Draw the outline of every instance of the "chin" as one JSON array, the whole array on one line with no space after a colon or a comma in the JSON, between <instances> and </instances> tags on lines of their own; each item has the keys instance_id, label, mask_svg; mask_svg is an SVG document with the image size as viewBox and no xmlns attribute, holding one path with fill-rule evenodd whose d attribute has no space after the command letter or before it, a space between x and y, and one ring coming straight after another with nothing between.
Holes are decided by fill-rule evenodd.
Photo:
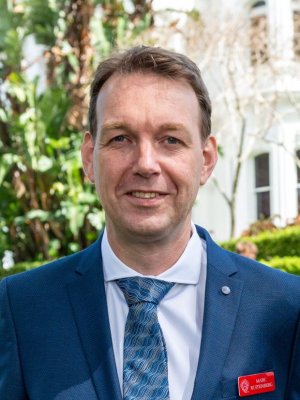
<instances>
[{"instance_id":1,"label":"chin","mask_svg":"<svg viewBox=\"0 0 300 400\"><path fill-rule=\"evenodd\" d=\"M164 221L151 221L147 220L149 221L137 221L133 224L131 220L131 223L127 225L127 229L125 228L130 235L135 235L139 237L157 238L161 238L161 237L166 235L166 233L170 231L171 228L169 224L165 223L162 222Z\"/></svg>"}]
</instances>

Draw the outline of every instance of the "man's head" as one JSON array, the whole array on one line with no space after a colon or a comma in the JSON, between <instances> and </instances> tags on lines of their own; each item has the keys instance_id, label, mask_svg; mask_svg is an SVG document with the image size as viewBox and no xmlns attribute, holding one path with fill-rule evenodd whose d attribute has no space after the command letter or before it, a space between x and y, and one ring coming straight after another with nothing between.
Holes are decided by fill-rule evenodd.
<instances>
[{"instance_id":1,"label":"man's head","mask_svg":"<svg viewBox=\"0 0 300 400\"><path fill-rule=\"evenodd\" d=\"M132 48L123 53L115 55L100 63L96 71L90 90L89 119L89 130L95 140L97 132L97 114L96 109L98 96L101 89L105 82L114 74L127 75L134 73L153 74L172 80L182 80L188 83L192 88L196 95L200 109L200 120L201 136L204 141L211 134L211 104L207 89L202 79L201 74L196 64L184 55L160 48L156 47L141 46Z\"/></svg>"},{"instance_id":2,"label":"man's head","mask_svg":"<svg viewBox=\"0 0 300 400\"><path fill-rule=\"evenodd\" d=\"M119 243L125 236L130 242L148 240L159 242L167 240L175 242L180 237L186 237L190 234L191 222L191 210L200 186L204 184L212 172L217 159L215 139L210 135L210 102L199 72L194 63L182 55L155 48L137 48L127 51L125 55L115 56L104 62L98 67L91 91L90 125L92 131L86 133L82 149L82 155L85 173L94 184L106 214L106 226L110 239L113 235Z\"/></svg>"}]
</instances>

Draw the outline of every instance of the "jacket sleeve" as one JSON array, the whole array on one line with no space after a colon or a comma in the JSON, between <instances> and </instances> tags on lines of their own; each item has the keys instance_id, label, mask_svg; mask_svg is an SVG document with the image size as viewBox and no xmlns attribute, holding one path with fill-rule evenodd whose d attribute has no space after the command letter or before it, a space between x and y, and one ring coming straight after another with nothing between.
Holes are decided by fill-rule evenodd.
<instances>
[{"instance_id":1,"label":"jacket sleeve","mask_svg":"<svg viewBox=\"0 0 300 400\"><path fill-rule=\"evenodd\" d=\"M291 369L286 400L300 400L300 313L299 311L298 322L295 337L292 356Z\"/></svg>"},{"instance_id":2,"label":"jacket sleeve","mask_svg":"<svg viewBox=\"0 0 300 400\"><path fill-rule=\"evenodd\" d=\"M0 282L0 400L28 400L25 390L21 368L19 355L19 351L12 313L10 308L7 284L7 277Z\"/></svg>"}]
</instances>

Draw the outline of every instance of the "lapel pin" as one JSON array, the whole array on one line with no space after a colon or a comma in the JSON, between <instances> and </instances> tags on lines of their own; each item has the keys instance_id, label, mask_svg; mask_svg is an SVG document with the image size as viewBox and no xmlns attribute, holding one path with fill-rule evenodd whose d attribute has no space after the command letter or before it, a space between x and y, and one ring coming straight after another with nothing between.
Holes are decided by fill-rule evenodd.
<instances>
[{"instance_id":1,"label":"lapel pin","mask_svg":"<svg viewBox=\"0 0 300 400\"><path fill-rule=\"evenodd\" d=\"M227 286L223 286L221 289L221 292L225 295L229 295L231 293L231 289Z\"/></svg>"},{"instance_id":2,"label":"lapel pin","mask_svg":"<svg viewBox=\"0 0 300 400\"><path fill-rule=\"evenodd\" d=\"M242 397L250 396L252 395L275 391L276 387L275 386L275 379L274 372L264 372L266 373L261 373L249 375L242 376L238 377L238 386L239 396Z\"/></svg>"}]
</instances>

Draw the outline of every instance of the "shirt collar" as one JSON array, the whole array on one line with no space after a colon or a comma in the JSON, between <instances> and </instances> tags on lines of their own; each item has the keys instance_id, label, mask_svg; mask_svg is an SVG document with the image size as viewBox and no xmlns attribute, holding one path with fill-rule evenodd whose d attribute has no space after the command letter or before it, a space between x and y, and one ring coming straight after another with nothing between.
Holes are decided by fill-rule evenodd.
<instances>
[{"instance_id":1,"label":"shirt collar","mask_svg":"<svg viewBox=\"0 0 300 400\"><path fill-rule=\"evenodd\" d=\"M172 265L172 266L161 274L156 276L146 276L171 282L185 284L197 284L199 280L203 249L203 245L194 225L192 223L192 234L188 243L184 251L176 263ZM103 262L104 280L107 282L123 278L137 276L144 276L123 263L114 253L108 241L106 229L105 229L102 240L101 246Z\"/></svg>"}]
</instances>

